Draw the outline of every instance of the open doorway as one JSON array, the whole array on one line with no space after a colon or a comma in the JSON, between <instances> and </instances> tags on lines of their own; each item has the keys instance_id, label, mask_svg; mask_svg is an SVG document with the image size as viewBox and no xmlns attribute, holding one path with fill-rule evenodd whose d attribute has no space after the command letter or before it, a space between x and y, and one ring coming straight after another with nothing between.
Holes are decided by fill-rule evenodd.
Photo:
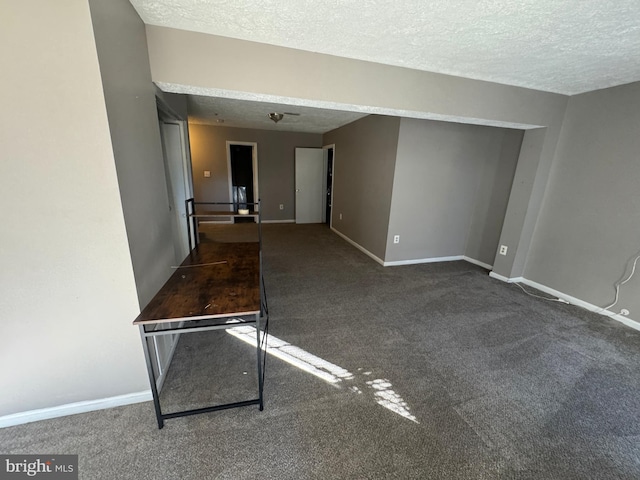
<instances>
[{"instance_id":1,"label":"open doorway","mask_svg":"<svg viewBox=\"0 0 640 480\"><path fill-rule=\"evenodd\" d=\"M191 163L187 124L165 104L157 97L158 118L168 196L168 202L172 220L172 231L175 257L177 264L181 263L189 252L186 211L185 206L186 199L193 197L193 189Z\"/></svg>"},{"instance_id":2,"label":"open doorway","mask_svg":"<svg viewBox=\"0 0 640 480\"><path fill-rule=\"evenodd\" d=\"M331 226L331 213L333 189L333 175L334 155L335 145L330 145L323 147L324 153L324 158L325 180L324 189L326 193L324 219L325 223L329 226Z\"/></svg>"},{"instance_id":3,"label":"open doorway","mask_svg":"<svg viewBox=\"0 0 640 480\"><path fill-rule=\"evenodd\" d=\"M243 209L247 209L251 212L257 211L257 206L252 205L258 201L258 175L257 152L257 143L251 142L239 142L227 141L227 156L229 183L229 201L234 204L234 210ZM234 217L234 223L250 222L255 221L253 217L242 218Z\"/></svg>"},{"instance_id":4,"label":"open doorway","mask_svg":"<svg viewBox=\"0 0 640 480\"><path fill-rule=\"evenodd\" d=\"M187 122L176 113L160 98L156 97L159 130L162 149L169 208L176 266L180 264L189 253L190 249L188 238L188 224L185 205L185 200L193 197L193 184L191 160ZM155 373L157 381L157 387L160 391L181 334L168 334L155 337L145 340L153 343L152 347L155 351L155 359L152 367ZM165 328L171 328L174 324L166 323Z\"/></svg>"}]
</instances>

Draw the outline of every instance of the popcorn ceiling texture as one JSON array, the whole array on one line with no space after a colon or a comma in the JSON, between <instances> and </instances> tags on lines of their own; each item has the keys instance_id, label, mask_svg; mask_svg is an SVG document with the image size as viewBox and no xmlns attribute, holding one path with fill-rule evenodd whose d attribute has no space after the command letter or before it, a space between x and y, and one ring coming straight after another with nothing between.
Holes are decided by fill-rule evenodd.
<instances>
[{"instance_id":1,"label":"popcorn ceiling texture","mask_svg":"<svg viewBox=\"0 0 640 480\"><path fill-rule=\"evenodd\" d=\"M570 95L640 80L640 0L575 0L447 0L390 2L386 0L298 0L292 1L250 0L130 0L145 23L224 36L345 57Z\"/></svg>"},{"instance_id":2,"label":"popcorn ceiling texture","mask_svg":"<svg viewBox=\"0 0 640 480\"><path fill-rule=\"evenodd\" d=\"M196 124L220 125L230 127L253 128L266 130L293 131L311 133L324 133L364 117L366 113L359 113L318 108L311 108L289 103L289 106L283 106L283 102L277 103L271 103L224 98L214 94L210 95L188 95L189 122ZM269 112L285 113L285 117L276 124L268 118ZM183 91L163 85L162 89L176 93L195 93L192 91ZM286 114L289 112L300 114L298 116ZM210 93L204 89L203 94Z\"/></svg>"}]
</instances>

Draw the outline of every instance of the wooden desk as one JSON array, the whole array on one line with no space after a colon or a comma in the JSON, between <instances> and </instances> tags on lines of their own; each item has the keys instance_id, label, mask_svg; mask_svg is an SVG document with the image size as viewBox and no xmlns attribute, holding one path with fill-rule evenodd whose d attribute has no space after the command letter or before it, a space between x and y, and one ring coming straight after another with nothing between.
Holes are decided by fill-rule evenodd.
<instances>
[{"instance_id":1,"label":"wooden desk","mask_svg":"<svg viewBox=\"0 0 640 480\"><path fill-rule=\"evenodd\" d=\"M133 323L139 326L144 350L159 428L163 427L165 419L236 407L256 404L263 410L263 382L261 356L260 323L264 300L262 295L260 265L260 243L199 243L190 253ZM149 338L161 335L233 328L245 324L255 325L256 331L258 386L258 399L165 414L162 414L152 359L156 352L149 344ZM165 324L174 322L178 324L169 326ZM235 323L227 323L232 317ZM162 329L157 328L162 324Z\"/></svg>"}]
</instances>

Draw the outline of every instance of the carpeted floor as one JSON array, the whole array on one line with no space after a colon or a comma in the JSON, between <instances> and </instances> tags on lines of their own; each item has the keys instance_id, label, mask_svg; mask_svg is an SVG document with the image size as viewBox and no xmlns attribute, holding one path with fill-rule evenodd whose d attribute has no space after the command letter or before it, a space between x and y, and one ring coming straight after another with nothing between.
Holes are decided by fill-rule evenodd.
<instances>
[{"instance_id":1,"label":"carpeted floor","mask_svg":"<svg viewBox=\"0 0 640 480\"><path fill-rule=\"evenodd\" d=\"M264 411L249 407L166 421L164 429L158 431L151 402L13 427L0 430L0 453L79 454L82 479L379 479L640 479L640 332L573 306L548 302L528 296L518 288L489 278L486 271L465 262L459 262L383 268L321 225L264 225L264 270L270 310L271 349L285 352L299 361L298 367L270 355L267 361ZM223 331L182 336L163 393L163 403L196 406L212 401L242 400L255 395L254 349ZM205 236L214 238L216 229L204 227Z\"/></svg>"}]
</instances>

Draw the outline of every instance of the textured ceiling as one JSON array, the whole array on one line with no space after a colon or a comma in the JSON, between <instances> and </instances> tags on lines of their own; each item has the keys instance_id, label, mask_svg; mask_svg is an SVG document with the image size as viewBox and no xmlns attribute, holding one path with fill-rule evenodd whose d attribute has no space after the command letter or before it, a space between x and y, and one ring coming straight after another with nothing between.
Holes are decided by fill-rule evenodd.
<instances>
[{"instance_id":1,"label":"textured ceiling","mask_svg":"<svg viewBox=\"0 0 640 480\"><path fill-rule=\"evenodd\" d=\"M280 103L269 103L199 95L188 95L189 123L206 124L220 126L263 129L264 130L293 131L311 133L324 133L356 120L367 114L306 107L297 105L284 106ZM286 114L277 124L267 117L272 112ZM298 115L290 115L285 113L298 113Z\"/></svg>"},{"instance_id":2,"label":"textured ceiling","mask_svg":"<svg viewBox=\"0 0 640 480\"><path fill-rule=\"evenodd\" d=\"M640 80L640 0L406 0L393 2L380 0L130 0L145 23L213 34L340 56L565 94L575 94Z\"/></svg>"},{"instance_id":3,"label":"textured ceiling","mask_svg":"<svg viewBox=\"0 0 640 480\"><path fill-rule=\"evenodd\" d=\"M145 23L224 36L310 51L570 95L640 80L640 0L405 0L394 2L386 0L129 0ZM473 119L439 118L414 112L390 112L358 106L305 104L304 100L281 98L256 97L242 92L215 91L168 84L158 84L164 91L194 95L189 101L191 122L215 124L222 116L224 125L322 133L354 120L363 114L376 113L472 123ZM286 117L276 125L266 118L267 111L305 111L300 117ZM499 123L495 126L522 128L532 127Z\"/></svg>"}]
</instances>

